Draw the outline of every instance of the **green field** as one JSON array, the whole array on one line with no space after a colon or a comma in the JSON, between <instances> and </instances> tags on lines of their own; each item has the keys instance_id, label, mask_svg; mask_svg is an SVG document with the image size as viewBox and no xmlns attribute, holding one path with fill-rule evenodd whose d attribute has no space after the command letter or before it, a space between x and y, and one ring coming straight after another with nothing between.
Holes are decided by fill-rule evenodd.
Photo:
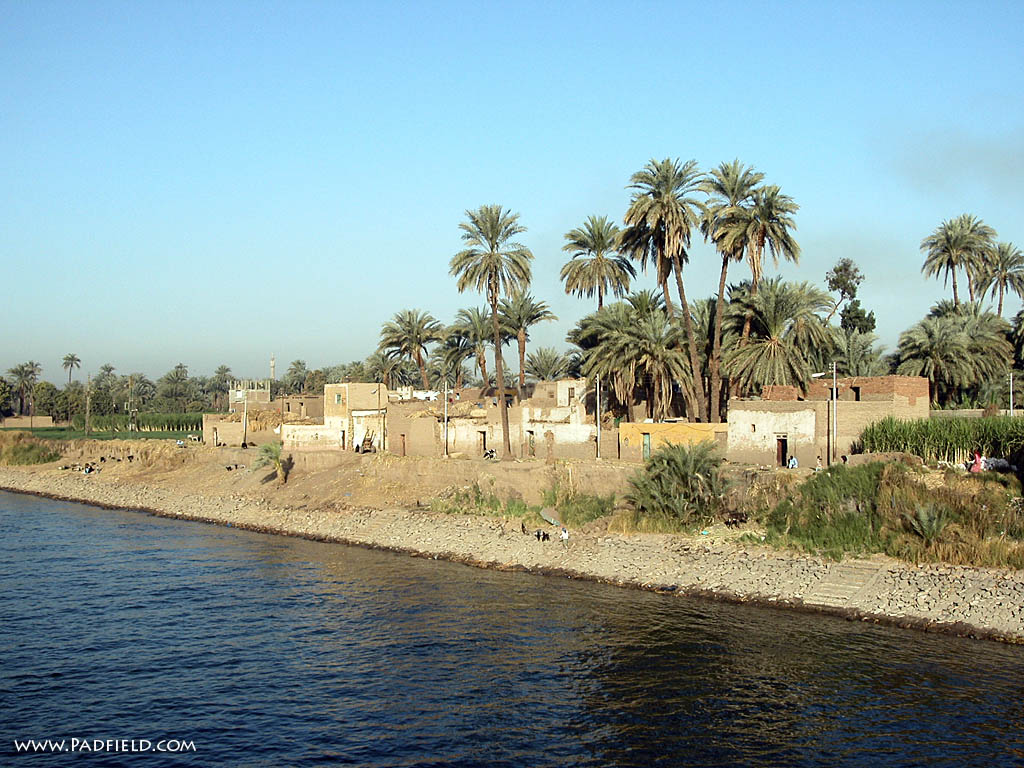
<instances>
[{"instance_id":1,"label":"green field","mask_svg":"<svg viewBox=\"0 0 1024 768\"><path fill-rule=\"evenodd\" d=\"M55 440L78 440L82 439L105 440L120 439L124 440L149 439L160 439L185 440L189 434L197 434L197 431L149 431L131 432L119 431L115 432L91 430L87 437L85 431L58 427L47 427L45 428L24 429L18 428L0 428L4 432L26 432L40 439Z\"/></svg>"}]
</instances>

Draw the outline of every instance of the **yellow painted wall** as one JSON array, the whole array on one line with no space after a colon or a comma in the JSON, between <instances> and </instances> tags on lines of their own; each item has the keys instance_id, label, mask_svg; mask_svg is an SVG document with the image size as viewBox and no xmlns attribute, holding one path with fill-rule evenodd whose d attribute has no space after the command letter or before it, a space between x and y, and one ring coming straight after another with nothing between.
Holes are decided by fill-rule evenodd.
<instances>
[{"instance_id":1,"label":"yellow painted wall","mask_svg":"<svg viewBox=\"0 0 1024 768\"><path fill-rule=\"evenodd\" d=\"M666 444L684 444L691 445L706 441L712 441L720 445L724 455L728 432L728 424L690 423L686 422L664 423L640 423L620 422L619 427L620 454L622 459L642 460L643 434L650 434L651 452Z\"/></svg>"}]
</instances>

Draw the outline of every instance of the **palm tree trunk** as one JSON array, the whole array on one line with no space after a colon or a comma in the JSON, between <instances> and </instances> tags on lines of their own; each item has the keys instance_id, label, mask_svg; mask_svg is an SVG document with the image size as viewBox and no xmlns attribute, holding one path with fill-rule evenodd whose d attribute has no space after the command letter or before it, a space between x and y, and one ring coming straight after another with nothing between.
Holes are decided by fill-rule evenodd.
<instances>
[{"instance_id":1,"label":"palm tree trunk","mask_svg":"<svg viewBox=\"0 0 1024 768\"><path fill-rule=\"evenodd\" d=\"M679 257L675 255L673 259L675 267L675 274L685 328L688 338L689 355L691 364L694 393L696 397L698 421L703 422L708 422L706 402L703 384L703 377L698 356L692 318L690 314L681 273L682 267Z\"/></svg>"},{"instance_id":2,"label":"palm tree trunk","mask_svg":"<svg viewBox=\"0 0 1024 768\"><path fill-rule=\"evenodd\" d=\"M710 385L710 411L709 415L711 423L719 423L721 419L720 397L721 393L721 332L724 303L724 293L726 285L728 265L731 257L727 254L723 254L718 296L716 302L712 354L709 363Z\"/></svg>"},{"instance_id":3,"label":"palm tree trunk","mask_svg":"<svg viewBox=\"0 0 1024 768\"><path fill-rule=\"evenodd\" d=\"M672 303L667 278L667 276L660 281L666 306L666 312L669 317L674 317L675 313L674 307Z\"/></svg>"},{"instance_id":4,"label":"palm tree trunk","mask_svg":"<svg viewBox=\"0 0 1024 768\"><path fill-rule=\"evenodd\" d=\"M425 363L419 351L416 351L415 360L420 370L422 382L425 391L430 389Z\"/></svg>"},{"instance_id":5,"label":"palm tree trunk","mask_svg":"<svg viewBox=\"0 0 1024 768\"><path fill-rule=\"evenodd\" d=\"M519 374L518 398L522 402L525 385L525 368L526 346L526 336L525 329L521 328L518 332L519 364L520 369Z\"/></svg>"},{"instance_id":6,"label":"palm tree trunk","mask_svg":"<svg viewBox=\"0 0 1024 768\"><path fill-rule=\"evenodd\" d=\"M1004 295L1004 289L1001 283L999 286L998 315L1001 317L1002 315Z\"/></svg>"},{"instance_id":7,"label":"palm tree trunk","mask_svg":"<svg viewBox=\"0 0 1024 768\"><path fill-rule=\"evenodd\" d=\"M501 351L501 342L498 312L498 293L495 285L489 290L491 303L495 351L495 363L496 381L498 393L498 406L500 411L503 439L503 459L508 460L512 458L510 441L508 413L505 400L505 393L503 363Z\"/></svg>"},{"instance_id":8,"label":"palm tree trunk","mask_svg":"<svg viewBox=\"0 0 1024 768\"><path fill-rule=\"evenodd\" d=\"M951 270L952 279L952 283L954 303L955 307L959 308L960 304L959 298L957 281L956 276L956 270L955 268Z\"/></svg>"},{"instance_id":9,"label":"palm tree trunk","mask_svg":"<svg viewBox=\"0 0 1024 768\"><path fill-rule=\"evenodd\" d=\"M598 303L598 312L603 308L603 288L600 284L597 289Z\"/></svg>"},{"instance_id":10,"label":"palm tree trunk","mask_svg":"<svg viewBox=\"0 0 1024 768\"><path fill-rule=\"evenodd\" d=\"M974 303L975 299L973 279L970 269L967 267L965 267L965 273L967 278L968 284L969 298L971 303Z\"/></svg>"}]
</instances>

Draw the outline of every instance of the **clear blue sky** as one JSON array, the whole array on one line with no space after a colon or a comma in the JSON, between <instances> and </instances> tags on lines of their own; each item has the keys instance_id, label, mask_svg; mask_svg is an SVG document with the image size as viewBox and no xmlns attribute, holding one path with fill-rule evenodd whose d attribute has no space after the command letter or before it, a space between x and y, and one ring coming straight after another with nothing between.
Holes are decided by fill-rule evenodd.
<instances>
[{"instance_id":1,"label":"clear blue sky","mask_svg":"<svg viewBox=\"0 0 1024 768\"><path fill-rule=\"evenodd\" d=\"M656 3L30 2L2 0L0 7L0 263L5 282L0 371L31 358L44 364L44 378L61 381L60 359L70 351L83 358L81 377L105 363L157 377L180 361L200 375L225 362L239 375L265 375L272 352L280 370L299 357L314 368L364 357L374 349L381 323L402 308L423 308L448 323L458 308L484 303L478 294L458 294L448 271L466 209L497 202L520 213L535 260L533 289L561 318L534 333L537 343L565 347L564 334L592 303L566 296L558 279L564 233L595 213L621 220L628 202L628 177L652 158L695 159L705 168L736 158L753 165L799 203L800 265L782 273L819 284L838 257L853 257L866 275L860 299L877 314L881 339L888 347L949 290L921 275L919 244L942 220L969 211L1024 248L1024 103L1022 99L1024 3ZM691 299L716 290L718 259L703 245L694 248L686 282Z\"/></svg>"}]
</instances>

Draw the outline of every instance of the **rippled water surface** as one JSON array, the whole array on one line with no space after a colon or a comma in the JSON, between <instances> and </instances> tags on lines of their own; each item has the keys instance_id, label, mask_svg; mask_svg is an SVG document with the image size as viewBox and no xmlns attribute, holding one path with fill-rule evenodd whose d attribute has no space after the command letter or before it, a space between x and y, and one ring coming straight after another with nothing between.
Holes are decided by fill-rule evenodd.
<instances>
[{"instance_id":1,"label":"rippled water surface","mask_svg":"<svg viewBox=\"0 0 1024 768\"><path fill-rule=\"evenodd\" d=\"M367 766L1024 765L1024 653L1022 649L769 610L707 603L552 578L484 571L446 563L0 493L0 729L4 764L177 765L216 766L361 765ZM195 753L138 756L108 753L14 756L14 739L183 739L195 742Z\"/></svg>"}]
</instances>

